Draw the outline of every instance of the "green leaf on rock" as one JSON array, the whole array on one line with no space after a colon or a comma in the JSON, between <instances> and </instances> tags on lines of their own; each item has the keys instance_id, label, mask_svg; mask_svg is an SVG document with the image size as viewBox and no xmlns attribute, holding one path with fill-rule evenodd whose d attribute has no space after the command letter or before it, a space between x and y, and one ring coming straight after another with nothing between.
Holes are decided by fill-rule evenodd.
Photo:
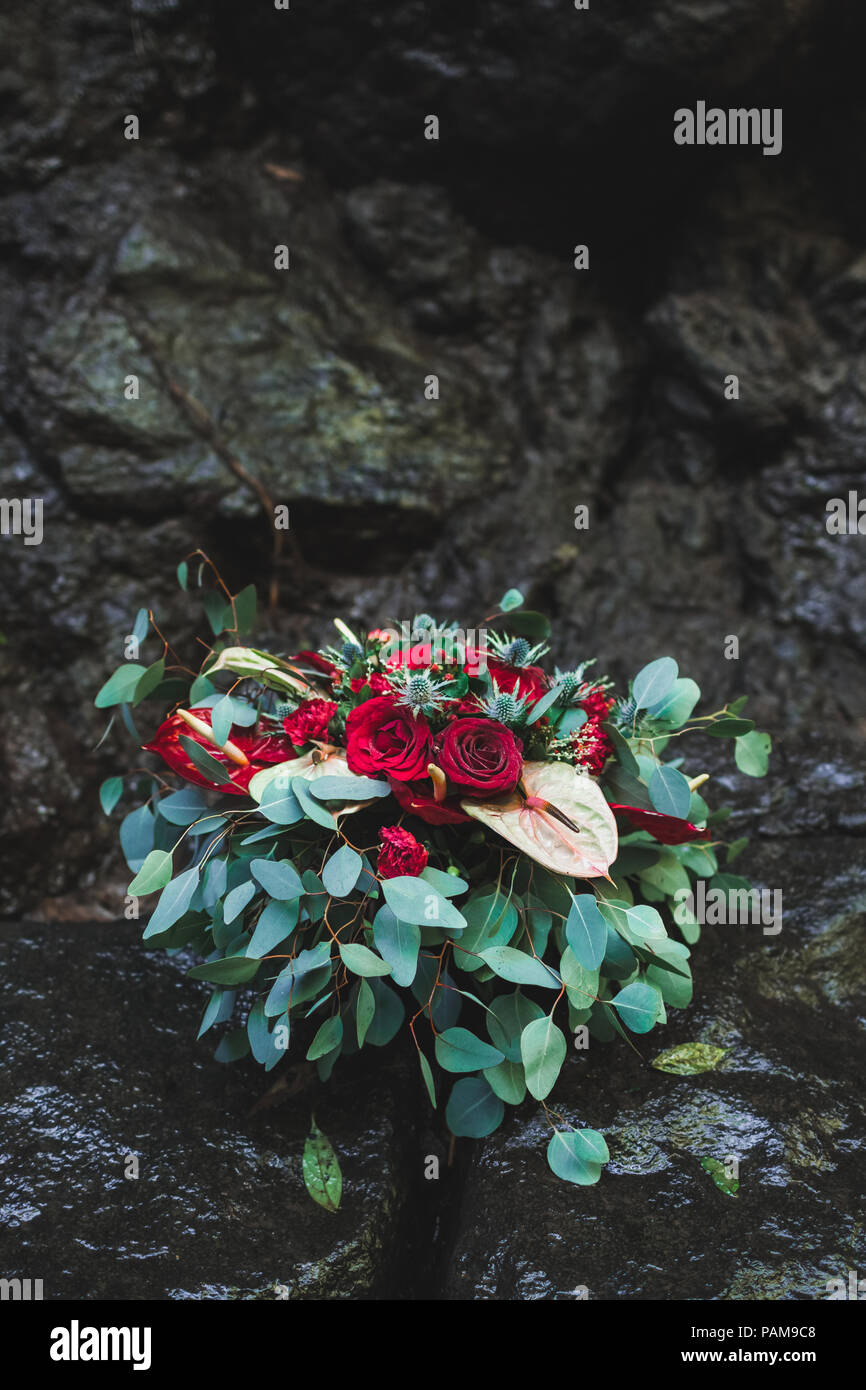
<instances>
[{"instance_id":1,"label":"green leaf on rock","mask_svg":"<svg viewBox=\"0 0 866 1390\"><path fill-rule=\"evenodd\" d=\"M740 1183L737 1179L728 1177L724 1165L716 1159L705 1157L700 1160L702 1166L711 1176L716 1186L727 1196L736 1197Z\"/></svg>"},{"instance_id":2,"label":"green leaf on rock","mask_svg":"<svg viewBox=\"0 0 866 1390\"><path fill-rule=\"evenodd\" d=\"M695 1075L717 1068L729 1050L715 1045L699 1043L685 1043L663 1051L652 1060L651 1065L657 1070L676 1075Z\"/></svg>"},{"instance_id":3,"label":"green leaf on rock","mask_svg":"<svg viewBox=\"0 0 866 1390\"><path fill-rule=\"evenodd\" d=\"M312 1117L311 1131L305 1142L302 1165L303 1175L306 1189L315 1202L331 1213L336 1213L339 1208L342 1192L342 1175L337 1157L329 1140L320 1130Z\"/></svg>"}]
</instances>

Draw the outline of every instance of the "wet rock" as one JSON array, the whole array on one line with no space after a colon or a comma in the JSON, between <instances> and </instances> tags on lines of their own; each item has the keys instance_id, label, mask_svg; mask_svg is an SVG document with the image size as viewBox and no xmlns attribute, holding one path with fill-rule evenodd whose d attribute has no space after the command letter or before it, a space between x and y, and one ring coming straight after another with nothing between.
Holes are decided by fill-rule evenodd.
<instances>
[{"instance_id":1,"label":"wet rock","mask_svg":"<svg viewBox=\"0 0 866 1390\"><path fill-rule=\"evenodd\" d=\"M863 1202L857 1169L866 1113L860 1078L863 1061L860 1022L866 997L863 945L866 905L862 881L862 835L823 835L817 824L809 836L758 837L740 862L757 886L783 892L782 931L768 935L759 923L706 927L693 955L695 994L691 1008L670 1013L668 1027L634 1039L635 1047L596 1044L568 1059L553 1101L568 1123L601 1129L613 1156L598 1185L587 1189L560 1183L547 1169L544 1153L550 1130L531 1102L483 1145L468 1178L446 1285L452 1299L824 1299L828 1282L864 1265ZM687 1078L660 1073L648 1065L661 1050L693 1040L729 1049L716 1070ZM716 1186L701 1160L729 1163L737 1160L739 1188L733 1196ZM835 789L841 800L857 798L840 770ZM830 782L826 765L807 774L818 784Z\"/></svg>"},{"instance_id":2,"label":"wet rock","mask_svg":"<svg viewBox=\"0 0 866 1390\"><path fill-rule=\"evenodd\" d=\"M414 1142L421 1089L401 1065L379 1065L307 1090L255 1115L250 1108L273 1082L249 1062L225 1067L212 1060L213 1036L193 1044L206 994L182 977L181 962L143 951L135 924L5 925L0 932L8 999L4 1002L2 1225L0 1262L4 1276L44 1278L46 1298L333 1299L404 1296L399 1250L408 1248L409 1199L419 1167ZM315 1206L302 1185L301 1158L312 1109L339 1154L344 1180L344 1197L337 1215Z\"/></svg>"}]
</instances>

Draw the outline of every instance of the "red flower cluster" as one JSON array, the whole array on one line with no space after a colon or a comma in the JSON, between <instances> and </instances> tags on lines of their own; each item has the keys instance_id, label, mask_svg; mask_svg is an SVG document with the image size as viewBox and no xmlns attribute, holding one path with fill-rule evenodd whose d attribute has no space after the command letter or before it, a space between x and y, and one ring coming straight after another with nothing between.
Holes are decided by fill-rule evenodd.
<instances>
[{"instance_id":1,"label":"red flower cluster","mask_svg":"<svg viewBox=\"0 0 866 1390\"><path fill-rule=\"evenodd\" d=\"M294 745L299 747L314 740L321 740L325 738L329 722L337 712L338 704L320 698L316 698L304 702L290 715L283 720L284 729Z\"/></svg>"},{"instance_id":2,"label":"red flower cluster","mask_svg":"<svg viewBox=\"0 0 866 1390\"><path fill-rule=\"evenodd\" d=\"M500 691L513 694L518 698L526 699L529 706L533 705L549 690L549 681L547 675L542 668L532 665L521 667L514 667L495 657L489 657L488 662L488 670Z\"/></svg>"},{"instance_id":3,"label":"red flower cluster","mask_svg":"<svg viewBox=\"0 0 866 1390\"><path fill-rule=\"evenodd\" d=\"M386 879L401 876L419 876L428 863L428 850L420 844L410 832L398 826L381 828L378 866L379 878Z\"/></svg>"}]
</instances>

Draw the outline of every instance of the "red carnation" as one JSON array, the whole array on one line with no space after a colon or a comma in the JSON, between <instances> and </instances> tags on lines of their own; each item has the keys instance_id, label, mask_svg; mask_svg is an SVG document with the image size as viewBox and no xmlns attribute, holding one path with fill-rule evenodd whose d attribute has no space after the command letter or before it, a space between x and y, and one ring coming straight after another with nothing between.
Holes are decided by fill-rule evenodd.
<instances>
[{"instance_id":1,"label":"red carnation","mask_svg":"<svg viewBox=\"0 0 866 1390\"><path fill-rule=\"evenodd\" d=\"M324 739L329 723L339 707L334 702L316 698L304 702L290 715L283 720L284 730L296 747L312 741Z\"/></svg>"},{"instance_id":2,"label":"red carnation","mask_svg":"<svg viewBox=\"0 0 866 1390\"><path fill-rule=\"evenodd\" d=\"M437 739L437 763L448 779L466 796L477 797L491 796L514 790L522 770L522 743L503 725L497 721L481 717L455 719Z\"/></svg>"},{"instance_id":3,"label":"red carnation","mask_svg":"<svg viewBox=\"0 0 866 1390\"><path fill-rule=\"evenodd\" d=\"M158 753L170 768L192 783L210 789L232 794L244 795L253 776L266 765L295 759L298 755L289 740L281 735L263 735L241 729L230 730L231 743L248 759L247 765L240 765L185 722L181 715L175 714L163 723L152 740L143 746L144 750ZM210 780L195 767L180 741L181 735L190 738L226 768L226 781L220 784ZM211 726L211 709L197 708L188 712L201 722Z\"/></svg>"},{"instance_id":4,"label":"red carnation","mask_svg":"<svg viewBox=\"0 0 866 1390\"><path fill-rule=\"evenodd\" d=\"M400 827L381 827L378 861L379 877L385 879L403 876L418 876L428 863L428 850L418 842L410 832Z\"/></svg>"},{"instance_id":5,"label":"red carnation","mask_svg":"<svg viewBox=\"0 0 866 1390\"><path fill-rule=\"evenodd\" d=\"M614 703L614 699L606 697L600 688L595 688L588 692L579 702L579 708L585 711L589 720L601 721L606 719Z\"/></svg>"},{"instance_id":6,"label":"red carnation","mask_svg":"<svg viewBox=\"0 0 866 1390\"><path fill-rule=\"evenodd\" d=\"M346 750L349 769L354 773L375 776L385 774L399 781L410 781L425 774L432 755L432 740L426 720L421 715L413 717L407 708L396 703L393 696L381 695L366 701L350 712L346 722Z\"/></svg>"},{"instance_id":7,"label":"red carnation","mask_svg":"<svg viewBox=\"0 0 866 1390\"><path fill-rule=\"evenodd\" d=\"M525 698L530 706L538 701L550 687L548 677L541 667L533 665L522 667L515 667L495 657L488 657L487 665L489 673L495 681L497 688L501 691L514 694L517 698Z\"/></svg>"}]
</instances>

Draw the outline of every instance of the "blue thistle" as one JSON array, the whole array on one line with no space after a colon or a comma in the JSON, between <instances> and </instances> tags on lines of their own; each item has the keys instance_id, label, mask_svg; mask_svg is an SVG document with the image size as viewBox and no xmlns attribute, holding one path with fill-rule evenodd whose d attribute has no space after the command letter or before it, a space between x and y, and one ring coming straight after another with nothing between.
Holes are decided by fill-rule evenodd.
<instances>
[{"instance_id":1,"label":"blue thistle","mask_svg":"<svg viewBox=\"0 0 866 1390\"><path fill-rule=\"evenodd\" d=\"M427 715L434 714L445 700L450 697L449 682L434 680L429 669L421 672L412 672L405 669L393 673L392 683L397 693L397 702L409 707L414 715L421 713Z\"/></svg>"}]
</instances>

